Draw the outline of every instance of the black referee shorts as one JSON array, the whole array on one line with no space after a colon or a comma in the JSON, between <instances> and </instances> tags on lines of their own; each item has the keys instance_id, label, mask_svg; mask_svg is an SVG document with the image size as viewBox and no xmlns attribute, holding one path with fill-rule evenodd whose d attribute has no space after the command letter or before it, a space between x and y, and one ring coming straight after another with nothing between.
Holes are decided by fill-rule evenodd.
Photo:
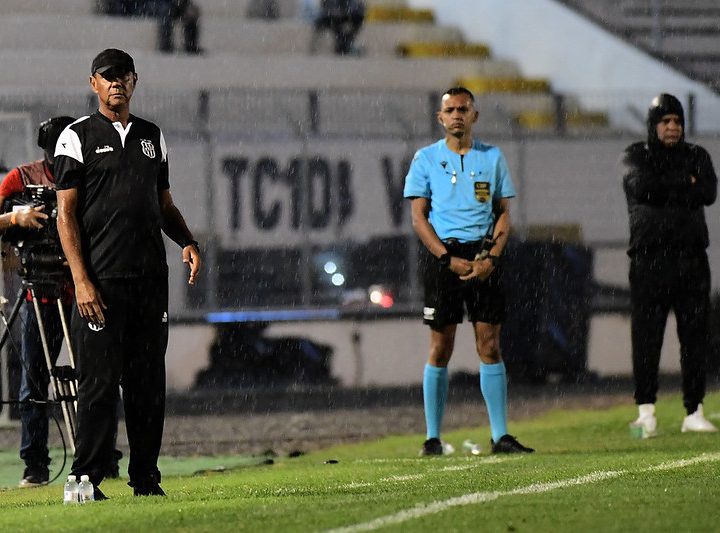
<instances>
[{"instance_id":1,"label":"black referee shorts","mask_svg":"<svg viewBox=\"0 0 720 533\"><path fill-rule=\"evenodd\" d=\"M506 305L502 282L501 265L498 265L486 281L475 280L463 281L448 268L443 267L423 246L421 258L421 267L425 294L424 298L423 321L433 329L440 329L448 325L462 323L465 308L470 322L482 322L492 324L501 324L506 318ZM471 260L481 251L482 241L461 243L451 239L444 243L450 255Z\"/></svg>"}]
</instances>

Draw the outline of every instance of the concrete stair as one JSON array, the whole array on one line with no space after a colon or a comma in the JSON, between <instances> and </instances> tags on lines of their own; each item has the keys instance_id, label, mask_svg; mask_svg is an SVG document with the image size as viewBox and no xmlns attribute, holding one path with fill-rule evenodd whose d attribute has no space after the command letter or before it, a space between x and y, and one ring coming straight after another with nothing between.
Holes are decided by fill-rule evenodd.
<instances>
[{"instance_id":1,"label":"concrete stair","mask_svg":"<svg viewBox=\"0 0 720 533\"><path fill-rule=\"evenodd\" d=\"M192 131L199 108L200 90L208 93L209 122L219 133L248 128L262 134L293 135L299 119L315 120L317 133L326 135L399 136L435 135L429 99L443 89L461 82L477 94L487 132L508 132L513 122L534 130L547 129L555 107L548 80L525 79L512 61L493 59L489 48L481 43L465 43L459 29L434 24L431 11L409 9L402 0L369 0L367 21L356 42L365 53L362 58L336 57L332 52L332 37L326 34L316 55L309 55L313 26L300 18L296 0L278 0L279 18L271 20L246 17L253 0L196 0L202 9L201 40L204 55L162 54L156 51L157 22L152 18L97 15L95 0L4 0L0 5L0 62L12 75L0 81L0 110L32 109L39 118L60 110L79 115L95 106L87 85L90 63L97 51L107 47L123 48L134 56L140 81L135 100L137 113L145 111L178 131Z\"/></svg>"},{"instance_id":2,"label":"concrete stair","mask_svg":"<svg viewBox=\"0 0 720 533\"><path fill-rule=\"evenodd\" d=\"M97 49L112 46L132 51L154 51L156 46L157 26L154 19L144 18L115 17L68 13L53 15L8 14L0 18L0 50L62 50ZM216 17L202 20L201 43L208 56L223 54L242 56L251 55L265 55L269 56L286 54L307 55L313 31L310 25L298 19L282 19L271 22L254 19L227 19ZM419 38L459 40L463 37L456 28L451 28L413 23L388 23L384 24L367 24L362 30L357 42L368 57L390 57L395 55L398 41L412 41ZM325 55L330 53L331 36L327 34L325 46L320 49ZM58 24L62 24L63 32L57 31ZM38 34L43 35L43 39L37 39Z\"/></svg>"}]
</instances>

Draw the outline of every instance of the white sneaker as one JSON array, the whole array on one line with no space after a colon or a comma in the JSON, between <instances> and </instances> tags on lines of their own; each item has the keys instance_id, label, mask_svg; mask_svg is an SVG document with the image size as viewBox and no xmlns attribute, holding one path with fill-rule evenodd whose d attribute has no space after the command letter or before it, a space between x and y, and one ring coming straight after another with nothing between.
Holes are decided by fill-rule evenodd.
<instances>
[{"instance_id":1,"label":"white sneaker","mask_svg":"<svg viewBox=\"0 0 720 533\"><path fill-rule=\"evenodd\" d=\"M643 439L655 437L657 434L657 421L655 416L650 415L648 416L641 416L630 424L631 429L637 438L641 438Z\"/></svg>"},{"instance_id":2,"label":"white sneaker","mask_svg":"<svg viewBox=\"0 0 720 533\"><path fill-rule=\"evenodd\" d=\"M683 421L681 431L683 432L717 432L718 428L715 426L704 417L702 404L699 404L695 412L685 417Z\"/></svg>"},{"instance_id":3,"label":"white sneaker","mask_svg":"<svg viewBox=\"0 0 720 533\"><path fill-rule=\"evenodd\" d=\"M639 417L634 422L630 423L631 433L637 438L649 438L657 436L657 420L655 416L655 408L654 404L642 404L638 406L639 408Z\"/></svg>"}]
</instances>

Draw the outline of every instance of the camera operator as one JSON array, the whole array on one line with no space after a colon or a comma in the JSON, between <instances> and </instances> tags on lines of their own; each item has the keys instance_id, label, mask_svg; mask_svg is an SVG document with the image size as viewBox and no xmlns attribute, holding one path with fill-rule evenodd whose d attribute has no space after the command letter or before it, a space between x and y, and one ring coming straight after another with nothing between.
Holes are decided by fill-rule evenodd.
<instances>
[{"instance_id":1,"label":"camera operator","mask_svg":"<svg viewBox=\"0 0 720 533\"><path fill-rule=\"evenodd\" d=\"M48 399L49 375L39 333L38 322L29 292L20 310L22 327L21 348L21 381L19 398L22 429L20 456L25 463L25 469L19 487L32 487L45 484L49 481L48 415L45 403ZM0 185L0 205L4 205L6 200L19 197L25 192L27 186L44 186L54 189L55 178L53 172L55 144L62 130L74 121L73 117L61 116L45 121L39 125L37 144L44 152L44 159L18 166L7 174ZM58 295L68 307L72 304L73 290L69 277L67 282L59 284L56 290L45 290L41 287L35 288L41 316L47 338L51 361L55 364L62 346L63 332L56 301ZM12 228L42 229L49 216L45 205L21 207L0 215L0 231L4 233ZM109 471L117 477L117 459L122 455L116 451L114 462Z\"/></svg>"}]
</instances>

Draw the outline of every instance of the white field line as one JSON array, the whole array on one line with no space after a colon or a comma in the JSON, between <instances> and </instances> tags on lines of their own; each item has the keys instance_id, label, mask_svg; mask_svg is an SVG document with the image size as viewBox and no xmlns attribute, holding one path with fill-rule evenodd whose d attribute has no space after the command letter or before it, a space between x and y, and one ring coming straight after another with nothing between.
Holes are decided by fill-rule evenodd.
<instances>
[{"instance_id":1,"label":"white field line","mask_svg":"<svg viewBox=\"0 0 720 533\"><path fill-rule=\"evenodd\" d=\"M384 458L370 459L356 459L352 463L363 464L381 464L385 463L394 464L402 463L425 464L429 462L440 462L445 460L445 457L436 458L420 457L415 458L408 458L388 459ZM467 455L466 457L460 456L449 457L455 461L464 459L468 464L485 463L485 464L504 461L516 457L521 457L520 455L516 456L503 456L493 455L481 457Z\"/></svg>"},{"instance_id":2,"label":"white field line","mask_svg":"<svg viewBox=\"0 0 720 533\"><path fill-rule=\"evenodd\" d=\"M416 480L421 479L426 476L422 474L410 474L408 475L393 475L385 478L381 478L379 481L384 483L387 482L402 482L412 480Z\"/></svg>"},{"instance_id":3,"label":"white field line","mask_svg":"<svg viewBox=\"0 0 720 533\"><path fill-rule=\"evenodd\" d=\"M522 457L518 455L513 457L505 457L491 456L481 459L475 458L471 458L469 462L465 464L445 466L434 471L442 472L467 470L490 464L495 464L511 460L517 460ZM427 474L412 474L408 475L394 475L380 479L375 482L350 482L336 487L343 490L369 487L377 484L384 483L402 482L412 480L418 480L424 478ZM389 463L393 460L383 460L359 461L355 462L374 462ZM422 460L427 462L427 459Z\"/></svg>"},{"instance_id":4,"label":"white field line","mask_svg":"<svg viewBox=\"0 0 720 533\"><path fill-rule=\"evenodd\" d=\"M363 531L371 531L387 526L398 524L425 516L439 513L454 507L478 504L492 501L504 496L536 494L574 486L586 485L618 477L630 473L637 473L672 470L702 463L720 461L720 453L708 453L686 459L670 461L637 470L613 470L596 472L573 478L545 483L536 483L507 491L477 492L427 504L419 504L413 507L388 515L377 518L370 521L330 530L326 533L349 533Z\"/></svg>"},{"instance_id":5,"label":"white field line","mask_svg":"<svg viewBox=\"0 0 720 533\"><path fill-rule=\"evenodd\" d=\"M495 464L512 460L519 460L523 457L519 455L502 457L500 456L495 455L480 459L476 459L469 463L462 465L452 465L441 468L440 471L460 471L478 467L478 466L490 464Z\"/></svg>"}]
</instances>

